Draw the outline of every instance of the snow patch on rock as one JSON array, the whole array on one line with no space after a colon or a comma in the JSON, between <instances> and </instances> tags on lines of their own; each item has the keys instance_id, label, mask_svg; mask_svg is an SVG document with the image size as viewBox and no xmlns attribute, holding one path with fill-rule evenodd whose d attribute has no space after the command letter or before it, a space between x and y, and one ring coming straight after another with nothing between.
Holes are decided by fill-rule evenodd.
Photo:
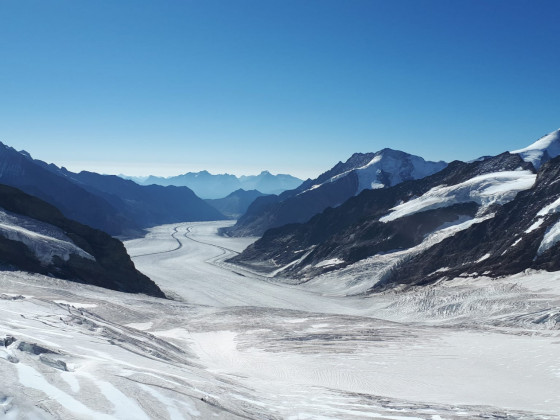
<instances>
[{"instance_id":1,"label":"snow patch on rock","mask_svg":"<svg viewBox=\"0 0 560 420\"><path fill-rule=\"evenodd\" d=\"M518 192L531 188L535 181L536 175L526 169L522 171L506 171L481 175L455 185L434 187L426 193L419 197L394 207L390 213L378 220L386 223L403 217L426 211L468 202L475 202L484 208L494 204L504 204L514 199Z\"/></svg>"},{"instance_id":2,"label":"snow patch on rock","mask_svg":"<svg viewBox=\"0 0 560 420\"><path fill-rule=\"evenodd\" d=\"M62 230L52 225L23 216L11 213L0 208L0 235L8 239L21 242L26 245L35 255L40 262L47 265L52 262L53 257L57 256L61 258L65 261L69 259L71 254L75 254L86 259L95 260L93 256L83 250L74 244L71 239L66 236Z\"/></svg>"},{"instance_id":3,"label":"snow patch on rock","mask_svg":"<svg viewBox=\"0 0 560 420\"><path fill-rule=\"evenodd\" d=\"M560 221L548 228L538 249L537 255L540 255L546 251L551 248L560 241Z\"/></svg>"}]
</instances>

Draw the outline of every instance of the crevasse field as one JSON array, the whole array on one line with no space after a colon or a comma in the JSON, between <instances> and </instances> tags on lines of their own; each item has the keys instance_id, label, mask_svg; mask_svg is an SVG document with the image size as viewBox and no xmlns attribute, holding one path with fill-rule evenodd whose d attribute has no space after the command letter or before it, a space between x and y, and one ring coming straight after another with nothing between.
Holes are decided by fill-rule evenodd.
<instances>
[{"instance_id":1,"label":"crevasse field","mask_svg":"<svg viewBox=\"0 0 560 420\"><path fill-rule=\"evenodd\" d=\"M560 274L531 272L501 280L461 278L416 290L388 292L371 296L360 294L372 282L368 274L379 261L367 261L301 285L287 285L228 264L223 261L246 247L252 240L218 237L217 228L231 222L210 222L159 226L143 238L125 243L137 267L155 281L173 301L120 293L37 275L5 272L0 273L0 365L0 418L13 419L347 419L467 419L478 418L549 419L560 418Z\"/></svg>"}]
</instances>

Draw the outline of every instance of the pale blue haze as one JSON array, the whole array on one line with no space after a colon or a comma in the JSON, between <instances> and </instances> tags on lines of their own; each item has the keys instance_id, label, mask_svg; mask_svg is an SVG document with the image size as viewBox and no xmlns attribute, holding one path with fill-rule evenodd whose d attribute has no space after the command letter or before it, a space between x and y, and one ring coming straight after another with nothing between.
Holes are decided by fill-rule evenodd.
<instances>
[{"instance_id":1,"label":"pale blue haze","mask_svg":"<svg viewBox=\"0 0 560 420\"><path fill-rule=\"evenodd\" d=\"M254 1L32 0L0 0L0 140L41 159L77 169L92 169L110 173L170 175L199 170L248 174L265 169L311 178L355 152L372 152L390 146L434 160L470 159L522 147L560 126L560 57L560 1L375 1L343 0Z\"/></svg>"}]
</instances>

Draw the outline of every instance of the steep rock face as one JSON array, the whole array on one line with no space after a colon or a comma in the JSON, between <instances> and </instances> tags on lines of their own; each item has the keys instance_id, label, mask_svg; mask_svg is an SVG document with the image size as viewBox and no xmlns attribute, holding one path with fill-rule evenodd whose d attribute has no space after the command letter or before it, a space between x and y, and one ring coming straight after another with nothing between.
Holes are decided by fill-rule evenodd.
<instances>
[{"instance_id":1,"label":"steep rock face","mask_svg":"<svg viewBox=\"0 0 560 420\"><path fill-rule=\"evenodd\" d=\"M73 173L63 168L37 160L33 160L27 152L19 152L0 143L0 182L20 189L44 200L58 208L65 216L113 235L130 237L142 234L143 229L161 224L188 221L222 220L224 216L195 195L190 189L183 187L141 186L115 176L101 175L89 172Z\"/></svg>"},{"instance_id":2,"label":"steep rock face","mask_svg":"<svg viewBox=\"0 0 560 420\"><path fill-rule=\"evenodd\" d=\"M224 198L218 199L209 199L205 200L209 205L213 207L228 218L232 219L236 219L245 213L250 205L258 198L265 195L257 190L250 190L248 191L240 189L233 192Z\"/></svg>"},{"instance_id":3,"label":"steep rock face","mask_svg":"<svg viewBox=\"0 0 560 420\"><path fill-rule=\"evenodd\" d=\"M534 181L533 167L518 156L505 153L496 157L471 163L453 162L445 169L435 174L419 180L407 181L386 189L366 190L336 208L329 208L306 223L288 225L267 231L262 238L249 247L231 261L256 269L288 277L309 278L321 273L346 266L374 255L409 249L421 244L432 235L454 225L462 225L466 228L475 221L480 221L505 202L514 198L519 191L530 188Z\"/></svg>"},{"instance_id":4,"label":"steep rock face","mask_svg":"<svg viewBox=\"0 0 560 420\"><path fill-rule=\"evenodd\" d=\"M303 223L328 207L336 207L365 189L376 189L390 187L398 184L403 181L419 179L437 172L444 168L447 164L443 162L428 162L420 157L389 149L384 149L376 153L354 154L344 163L340 162L331 169L314 180L308 180L296 189L284 192L275 199L269 197L257 199L244 215L239 219L235 226L224 230L223 233L233 236L260 236L268 229L291 223Z\"/></svg>"},{"instance_id":5,"label":"steep rock face","mask_svg":"<svg viewBox=\"0 0 560 420\"><path fill-rule=\"evenodd\" d=\"M142 293L158 297L166 297L157 285L147 277L136 270L122 243L103 232L63 217L61 212L50 204L10 186L0 185L0 207L1 211L0 232L0 260L3 265L26 271L55 276L61 278L125 292ZM12 220L18 220L17 225Z\"/></svg>"},{"instance_id":6,"label":"steep rock face","mask_svg":"<svg viewBox=\"0 0 560 420\"><path fill-rule=\"evenodd\" d=\"M444 240L396 269L380 284L375 287L379 289L394 284L419 284L430 283L442 278L451 278L463 275L484 274L492 276L508 275L521 272L527 269L540 269L550 271L560 270L560 195L560 156L544 163L539 171L534 186L530 189L519 193L514 200L499 208L494 217Z\"/></svg>"}]
</instances>

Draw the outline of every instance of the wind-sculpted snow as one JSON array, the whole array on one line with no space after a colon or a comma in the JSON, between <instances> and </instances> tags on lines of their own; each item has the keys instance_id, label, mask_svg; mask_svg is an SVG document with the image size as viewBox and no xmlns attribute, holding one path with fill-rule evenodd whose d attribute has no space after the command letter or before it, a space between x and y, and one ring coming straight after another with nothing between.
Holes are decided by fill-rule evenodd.
<instances>
[{"instance_id":1,"label":"wind-sculpted snow","mask_svg":"<svg viewBox=\"0 0 560 420\"><path fill-rule=\"evenodd\" d=\"M459 279L421 289L351 297L324 296L310 288L279 284L222 261L230 254L241 251L250 241L215 236L219 222L161 226L152 230L147 238L126 243L137 267L153 275L165 291L177 298L173 301L122 293L26 273L0 273L0 366L4 377L0 384L0 417L42 419L367 419L474 419L478 418L553 419L560 415L560 363L558 359L560 279L555 273L527 273L497 282L482 278L475 281Z\"/></svg>"}]
</instances>

